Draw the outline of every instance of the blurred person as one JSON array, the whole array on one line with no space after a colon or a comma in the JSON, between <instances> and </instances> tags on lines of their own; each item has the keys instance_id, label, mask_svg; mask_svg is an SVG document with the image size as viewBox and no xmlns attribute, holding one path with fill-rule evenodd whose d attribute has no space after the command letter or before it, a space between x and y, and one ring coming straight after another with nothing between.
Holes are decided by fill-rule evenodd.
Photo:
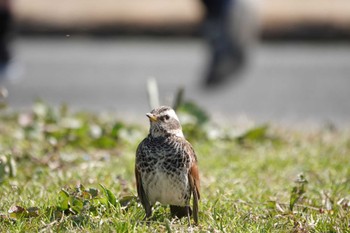
<instances>
[{"instance_id":1,"label":"blurred person","mask_svg":"<svg viewBox=\"0 0 350 233\"><path fill-rule=\"evenodd\" d=\"M211 55L208 69L204 78L205 85L209 87L224 83L229 78L235 78L234 74L241 69L245 62L245 55L244 48L239 44L238 39L239 37L235 35L232 21L235 7L237 3L237 0L201 0L205 8L204 31L204 36L207 40L210 48Z\"/></svg>"},{"instance_id":2,"label":"blurred person","mask_svg":"<svg viewBox=\"0 0 350 233\"><path fill-rule=\"evenodd\" d=\"M13 14L11 4L11 0L0 0L0 100L7 98L8 92L4 85L5 81L9 80L12 84L18 82L21 78L24 72L24 70L21 64L14 60L11 52L10 45L14 37L13 22Z\"/></svg>"},{"instance_id":3,"label":"blurred person","mask_svg":"<svg viewBox=\"0 0 350 233\"><path fill-rule=\"evenodd\" d=\"M0 74L4 74L3 73L6 69L6 68L10 61L9 40L10 28L12 21L12 15L10 9L10 5L9 0L0 0ZM0 76L3 78L3 75Z\"/></svg>"},{"instance_id":4,"label":"blurred person","mask_svg":"<svg viewBox=\"0 0 350 233\"><path fill-rule=\"evenodd\" d=\"M1 85L4 80L7 76L9 63L10 63L11 58L9 49L9 45L10 29L12 21L12 16L10 8L10 1L8 0L0 0L0 99L3 98L7 97L7 90Z\"/></svg>"}]
</instances>

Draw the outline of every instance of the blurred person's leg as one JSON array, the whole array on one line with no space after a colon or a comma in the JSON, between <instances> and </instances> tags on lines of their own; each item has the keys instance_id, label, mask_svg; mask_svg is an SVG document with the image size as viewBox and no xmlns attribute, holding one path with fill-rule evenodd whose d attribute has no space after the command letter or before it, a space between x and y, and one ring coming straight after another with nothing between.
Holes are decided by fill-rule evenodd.
<instances>
[{"instance_id":1,"label":"blurred person's leg","mask_svg":"<svg viewBox=\"0 0 350 233\"><path fill-rule=\"evenodd\" d=\"M2 98L6 98L7 95L7 91L5 87L1 86L1 84L8 75L8 71L10 62L11 60L11 56L9 46L10 35L12 20L12 16L10 6L10 0L0 0L0 99Z\"/></svg>"},{"instance_id":2,"label":"blurred person's leg","mask_svg":"<svg viewBox=\"0 0 350 233\"><path fill-rule=\"evenodd\" d=\"M204 6L206 11L204 22L204 34L210 47L211 56L208 69L205 75L205 84L209 86L221 83L230 77L234 77L234 74L241 68L244 63L244 49L240 47L236 37L233 33L232 15L234 12L235 0L202 0Z\"/></svg>"}]
</instances>

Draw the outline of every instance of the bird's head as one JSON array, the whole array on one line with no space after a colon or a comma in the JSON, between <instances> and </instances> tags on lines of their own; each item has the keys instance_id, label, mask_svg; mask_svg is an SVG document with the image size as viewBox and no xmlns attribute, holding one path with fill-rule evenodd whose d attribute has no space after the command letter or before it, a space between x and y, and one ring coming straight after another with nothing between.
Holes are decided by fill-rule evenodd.
<instances>
[{"instance_id":1,"label":"bird's head","mask_svg":"<svg viewBox=\"0 0 350 233\"><path fill-rule=\"evenodd\" d=\"M152 110L151 112L146 114L150 121L150 132L151 136L156 137L171 135L175 135L179 137L184 137L182 130L182 128L178 118L174 110L171 108L167 106L162 106Z\"/></svg>"}]
</instances>

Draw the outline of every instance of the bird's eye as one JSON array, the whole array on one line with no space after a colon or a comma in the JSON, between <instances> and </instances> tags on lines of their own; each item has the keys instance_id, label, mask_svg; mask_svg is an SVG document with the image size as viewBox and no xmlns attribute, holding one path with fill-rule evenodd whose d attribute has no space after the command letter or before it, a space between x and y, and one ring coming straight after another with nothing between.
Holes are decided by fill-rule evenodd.
<instances>
[{"instance_id":1,"label":"bird's eye","mask_svg":"<svg viewBox=\"0 0 350 233\"><path fill-rule=\"evenodd\" d=\"M170 118L170 116L169 115L165 115L164 119L165 117L165 120L169 120Z\"/></svg>"}]
</instances>

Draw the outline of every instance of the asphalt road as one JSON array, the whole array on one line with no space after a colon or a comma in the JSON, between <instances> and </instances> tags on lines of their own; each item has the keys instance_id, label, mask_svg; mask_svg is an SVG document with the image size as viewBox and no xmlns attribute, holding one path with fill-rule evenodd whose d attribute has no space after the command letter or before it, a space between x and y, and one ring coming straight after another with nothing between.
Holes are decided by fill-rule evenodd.
<instances>
[{"instance_id":1,"label":"asphalt road","mask_svg":"<svg viewBox=\"0 0 350 233\"><path fill-rule=\"evenodd\" d=\"M221 115L229 119L234 119L240 116L246 116L258 122L272 121L282 123L333 123L337 125L350 125L350 44L291 43L261 44L251 49L249 64L243 72L233 81L223 87L212 91L204 90L200 84L206 62L206 46L200 39L158 38L115 38L103 39L68 36L60 38L21 38L14 42L14 49L17 63L21 64L23 74L20 82L8 85L10 95L8 100L10 107L15 109L30 107L35 99L40 98L50 104L57 105L65 102L76 109L115 112L120 115L141 116L149 110L146 88L147 78L154 77L158 80L162 104L171 104L174 94L179 87L184 86L186 98L195 101L214 115Z\"/></svg>"}]
</instances>

